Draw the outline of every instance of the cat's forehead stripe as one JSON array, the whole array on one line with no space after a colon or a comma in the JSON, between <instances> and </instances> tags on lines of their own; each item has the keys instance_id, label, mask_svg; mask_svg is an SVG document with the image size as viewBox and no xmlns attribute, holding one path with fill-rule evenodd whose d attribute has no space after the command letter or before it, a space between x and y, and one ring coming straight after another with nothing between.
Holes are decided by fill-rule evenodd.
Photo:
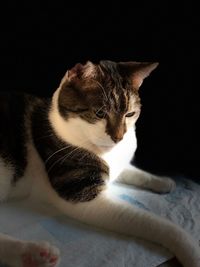
<instances>
[{"instance_id":1,"label":"cat's forehead stripe","mask_svg":"<svg viewBox=\"0 0 200 267\"><path fill-rule=\"evenodd\" d=\"M118 111L122 112L126 112L128 109L130 97L128 92L124 88L120 87L122 88L118 88L118 92L114 91L115 100L117 108Z\"/></svg>"},{"instance_id":2,"label":"cat's forehead stripe","mask_svg":"<svg viewBox=\"0 0 200 267\"><path fill-rule=\"evenodd\" d=\"M111 75L107 73L108 77L107 78L107 83L104 85L106 90L111 109L116 111L119 112L126 112L128 109L130 97L130 92L129 88L123 87L122 82L122 77L117 73L119 72L116 72Z\"/></svg>"}]
</instances>

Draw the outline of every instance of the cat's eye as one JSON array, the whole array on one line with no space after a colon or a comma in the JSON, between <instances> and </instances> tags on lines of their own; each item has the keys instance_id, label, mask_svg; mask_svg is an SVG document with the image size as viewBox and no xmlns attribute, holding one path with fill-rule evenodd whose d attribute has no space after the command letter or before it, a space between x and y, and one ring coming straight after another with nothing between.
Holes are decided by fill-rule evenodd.
<instances>
[{"instance_id":1,"label":"cat's eye","mask_svg":"<svg viewBox=\"0 0 200 267\"><path fill-rule=\"evenodd\" d=\"M99 111L95 111L95 115L99 118L101 119L105 117L105 111L101 110L97 110Z\"/></svg>"},{"instance_id":2,"label":"cat's eye","mask_svg":"<svg viewBox=\"0 0 200 267\"><path fill-rule=\"evenodd\" d=\"M124 116L129 117L130 117L134 116L136 112L133 111L133 112L128 113Z\"/></svg>"}]
</instances>

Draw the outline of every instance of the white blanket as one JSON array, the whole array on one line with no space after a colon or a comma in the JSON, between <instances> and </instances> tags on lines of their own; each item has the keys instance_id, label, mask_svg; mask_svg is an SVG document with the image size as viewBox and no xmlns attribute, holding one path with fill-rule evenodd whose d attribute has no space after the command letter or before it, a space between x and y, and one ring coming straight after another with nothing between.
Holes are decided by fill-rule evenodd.
<instances>
[{"instance_id":1,"label":"white blanket","mask_svg":"<svg viewBox=\"0 0 200 267\"><path fill-rule=\"evenodd\" d=\"M25 240L47 240L59 247L62 255L62 259L60 267L130 267L155 267L164 262L172 257L170 253L164 249L151 243L110 233L96 229L90 227L74 221L59 213L51 208L45 206L35 207L33 203L28 202L24 201L5 203L0 205L0 232L6 233ZM131 188L127 186L117 185L112 186L113 192L120 198L136 206L167 218L179 224L186 230L192 234L194 238L198 240L200 236L200 185L188 180L179 178L177 181L177 188L174 192L165 195L161 195L146 191Z\"/></svg>"}]
</instances>

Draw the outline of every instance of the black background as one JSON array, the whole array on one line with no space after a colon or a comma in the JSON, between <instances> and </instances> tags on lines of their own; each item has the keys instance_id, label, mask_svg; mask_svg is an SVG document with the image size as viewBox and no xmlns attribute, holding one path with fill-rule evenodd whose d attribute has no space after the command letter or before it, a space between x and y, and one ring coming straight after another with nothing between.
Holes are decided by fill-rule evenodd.
<instances>
[{"instance_id":1,"label":"black background","mask_svg":"<svg viewBox=\"0 0 200 267\"><path fill-rule=\"evenodd\" d=\"M198 64L195 59L197 47L198 32L196 19L188 2L180 1L179 6L171 5L165 1L158 3L147 1L137 4L133 2L129 4L125 1L109 1L105 2L95 1L90 4L66 1L64 4L58 1L53 3L45 1L38 4L34 3L12 2L7 3L7 7L1 7L1 47L0 51L1 79L1 85L0 90L17 90L29 92L41 96L50 96L57 87L66 70L78 62L92 61L97 62L102 59L107 59L115 61L157 61L161 64L144 83L140 91L143 105L141 116L137 124L138 148L136 155L136 164L145 169L156 173L169 174L183 174L192 178L199 176L198 139L197 128L199 120L199 109L197 93L197 89L194 84L194 70Z\"/></svg>"}]
</instances>

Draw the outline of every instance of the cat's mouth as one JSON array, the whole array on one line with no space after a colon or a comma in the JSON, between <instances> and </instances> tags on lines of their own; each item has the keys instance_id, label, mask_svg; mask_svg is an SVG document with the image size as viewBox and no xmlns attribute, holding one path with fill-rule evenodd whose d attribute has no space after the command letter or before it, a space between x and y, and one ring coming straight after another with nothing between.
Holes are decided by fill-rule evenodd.
<instances>
[{"instance_id":1,"label":"cat's mouth","mask_svg":"<svg viewBox=\"0 0 200 267\"><path fill-rule=\"evenodd\" d=\"M116 144L113 142L114 143L110 142L105 143L107 142L93 142L93 146L97 148L96 149L101 153L104 153L109 151L113 149L114 148Z\"/></svg>"},{"instance_id":2,"label":"cat's mouth","mask_svg":"<svg viewBox=\"0 0 200 267\"><path fill-rule=\"evenodd\" d=\"M98 145L98 149L99 148L103 151L108 151L112 149L115 145L113 144L111 145Z\"/></svg>"}]
</instances>

